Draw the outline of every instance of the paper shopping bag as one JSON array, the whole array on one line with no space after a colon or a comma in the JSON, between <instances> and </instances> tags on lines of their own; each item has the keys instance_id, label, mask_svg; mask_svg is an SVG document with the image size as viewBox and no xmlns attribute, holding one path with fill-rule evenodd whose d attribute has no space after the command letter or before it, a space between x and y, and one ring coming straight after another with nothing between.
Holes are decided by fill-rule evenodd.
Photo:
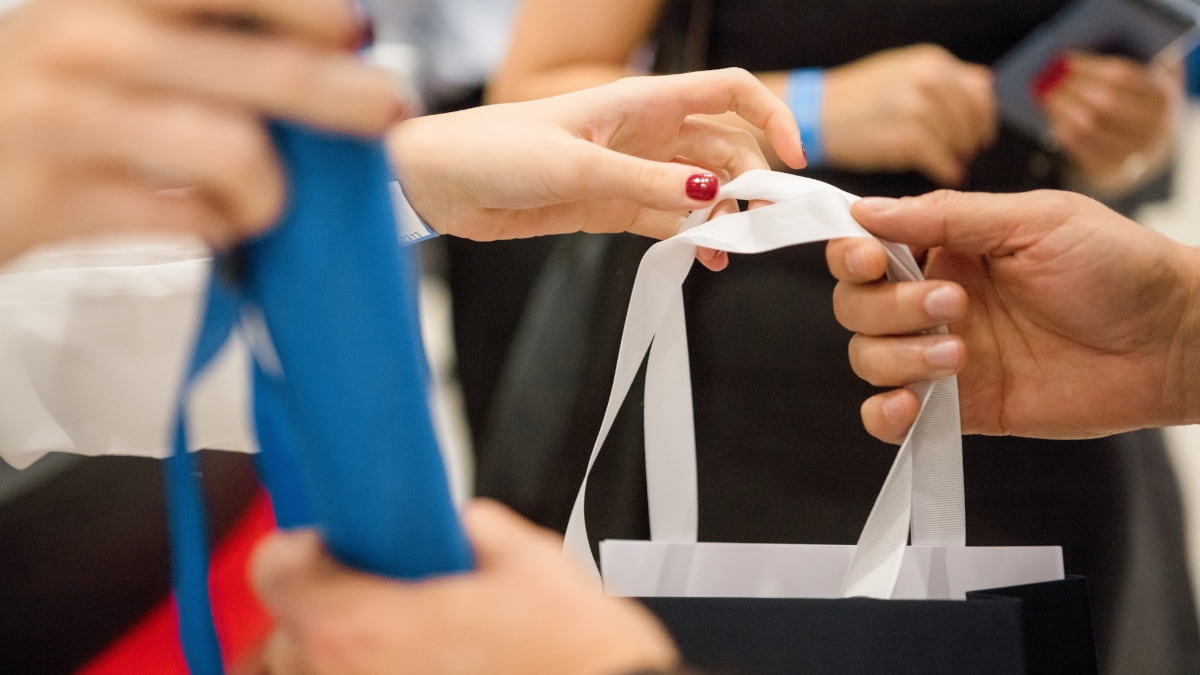
<instances>
[{"instance_id":1,"label":"paper shopping bag","mask_svg":"<svg viewBox=\"0 0 1200 675\"><path fill-rule=\"evenodd\" d=\"M696 213L678 236L652 246L643 258L633 289L608 406L589 462L588 473L645 355L645 447L651 541L603 541L600 545L604 587L609 594L661 599L683 604L682 614L710 612L715 598L788 598L789 610L817 617L829 607L870 609L838 609L866 619L876 613L889 620L906 605L895 601L916 599L922 611L972 615L976 601L965 601L969 592L983 589L1063 582L1061 551L1058 547L966 547L960 436L955 378L913 386L922 401L922 411L900 450L855 546L736 544L696 541L698 514L694 441L686 334L681 287L698 245L747 254L836 237L870 237L848 214L855 197L820 182L785 174L751 171L724 187L724 198L769 201L771 205L706 221L708 213ZM582 512L588 477L584 476L566 532L566 549L594 571ZM920 269L905 247L887 243L890 279L920 280ZM1002 619L984 619L972 628L1024 654L1021 620L1008 632L987 626ZM895 651L884 636L848 631L843 640L857 649ZM928 630L921 621L899 621L916 638ZM1090 635L1090 621L1086 620L1063 632ZM859 595L887 602L846 604L844 599ZM928 664L910 662L905 667L926 672ZM1064 587L1064 608L1077 598ZM1086 606L1072 610L1071 616L1087 616ZM1010 616L1023 617L1021 602ZM1092 653L1089 641L1078 651ZM949 602L939 610L931 601ZM804 640L802 629L793 639Z\"/></svg>"}]
</instances>

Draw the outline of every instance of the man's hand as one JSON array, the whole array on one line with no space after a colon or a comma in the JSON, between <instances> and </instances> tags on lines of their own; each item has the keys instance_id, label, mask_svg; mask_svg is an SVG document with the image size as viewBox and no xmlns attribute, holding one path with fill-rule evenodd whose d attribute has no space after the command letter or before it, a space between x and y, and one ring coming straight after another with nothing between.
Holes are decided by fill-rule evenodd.
<instances>
[{"instance_id":1,"label":"man's hand","mask_svg":"<svg viewBox=\"0 0 1200 675\"><path fill-rule=\"evenodd\" d=\"M1195 420L1200 412L1196 383L1200 377L1200 254L1122 217L1081 194L1050 191L1001 195L941 192L899 200L867 198L852 206L852 215L876 236L926 250L925 282L892 284L881 281L885 264L882 246L873 240L837 240L827 247L828 264L839 281L833 300L838 321L854 332L849 356L856 374L875 385L893 387L958 372L963 433L1008 434L1050 438L1079 438ZM918 403L910 390L894 389L866 400L861 411L867 431L882 439L899 443L916 415ZM950 325L950 336L925 332L941 323Z\"/></svg>"}]
</instances>

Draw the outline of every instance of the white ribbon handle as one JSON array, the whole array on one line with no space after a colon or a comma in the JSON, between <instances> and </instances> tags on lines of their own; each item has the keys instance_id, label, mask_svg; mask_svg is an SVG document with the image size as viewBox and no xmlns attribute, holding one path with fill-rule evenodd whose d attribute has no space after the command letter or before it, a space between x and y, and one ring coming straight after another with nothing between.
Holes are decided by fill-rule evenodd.
<instances>
[{"instance_id":1,"label":"white ribbon handle","mask_svg":"<svg viewBox=\"0 0 1200 675\"><path fill-rule=\"evenodd\" d=\"M648 348L645 403L646 471L652 541L696 542L697 527L697 476L688 354L681 287L699 246L739 253L759 253L787 246L844 237L872 237L849 216L849 206L858 198L822 182L793 175L766 171L749 171L721 188L721 199L766 200L773 204L707 221L711 208L693 214L680 233L651 247L643 257L632 291L607 408L568 522L563 548L598 577L589 546L583 512L588 476ZM917 420L902 445L867 520L842 589L844 596L891 597L911 526L913 545L964 546L965 528L960 429L956 380L952 377L912 387L923 402ZM889 258L888 275L892 280L921 280L923 276L907 247L884 241Z\"/></svg>"}]
</instances>

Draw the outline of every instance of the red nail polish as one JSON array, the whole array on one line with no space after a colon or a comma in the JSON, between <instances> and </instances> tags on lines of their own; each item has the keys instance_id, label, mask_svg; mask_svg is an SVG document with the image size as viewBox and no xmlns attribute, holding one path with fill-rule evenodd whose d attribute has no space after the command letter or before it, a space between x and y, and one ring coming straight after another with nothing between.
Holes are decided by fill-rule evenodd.
<instances>
[{"instance_id":1,"label":"red nail polish","mask_svg":"<svg viewBox=\"0 0 1200 675\"><path fill-rule=\"evenodd\" d=\"M719 187L719 182L717 176L711 173L699 173L689 177L686 183L686 193L692 199L699 201L709 201L716 197Z\"/></svg>"},{"instance_id":2,"label":"red nail polish","mask_svg":"<svg viewBox=\"0 0 1200 675\"><path fill-rule=\"evenodd\" d=\"M1069 73L1069 62L1065 56L1059 55L1050 61L1033 79L1030 86L1032 95L1036 100L1041 101L1060 85Z\"/></svg>"}]
</instances>

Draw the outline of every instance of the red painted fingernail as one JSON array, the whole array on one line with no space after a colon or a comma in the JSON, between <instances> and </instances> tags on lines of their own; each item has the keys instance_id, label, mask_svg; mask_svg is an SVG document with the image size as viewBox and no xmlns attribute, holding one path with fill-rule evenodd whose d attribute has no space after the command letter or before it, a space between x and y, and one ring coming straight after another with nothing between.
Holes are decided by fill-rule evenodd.
<instances>
[{"instance_id":1,"label":"red painted fingernail","mask_svg":"<svg viewBox=\"0 0 1200 675\"><path fill-rule=\"evenodd\" d=\"M692 199L699 201L710 201L716 197L719 187L719 182L717 176L711 173L699 173L689 177L686 183L686 193Z\"/></svg>"},{"instance_id":2,"label":"red painted fingernail","mask_svg":"<svg viewBox=\"0 0 1200 675\"><path fill-rule=\"evenodd\" d=\"M1031 93L1035 99L1041 101L1053 91L1065 79L1069 72L1069 61L1065 56L1059 55L1050 61L1033 79L1031 83Z\"/></svg>"}]
</instances>

